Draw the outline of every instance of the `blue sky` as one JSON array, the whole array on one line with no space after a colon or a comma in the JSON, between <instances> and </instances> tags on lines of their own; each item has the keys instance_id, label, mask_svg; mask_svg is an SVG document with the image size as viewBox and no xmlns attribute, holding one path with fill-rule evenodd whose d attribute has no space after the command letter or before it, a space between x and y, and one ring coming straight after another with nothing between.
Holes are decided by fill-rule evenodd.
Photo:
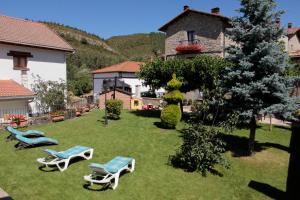
<instances>
[{"instance_id":1,"label":"blue sky","mask_svg":"<svg viewBox=\"0 0 300 200\"><path fill-rule=\"evenodd\" d=\"M212 7L220 7L222 15L231 16L236 15L235 9L239 7L239 0L175 0L83 0L27 0L1 0L0 7L0 14L22 18L26 18L34 20L41 20L57 22L76 27L98 35L104 38L108 38L112 36L136 33L151 32L156 31L162 25L174 17L182 11L184 5L188 5L193 8L209 12ZM286 26L288 22L293 22L293 25L300 26L300 0L277 0L279 8L286 11L282 19L282 24Z\"/></svg>"}]
</instances>

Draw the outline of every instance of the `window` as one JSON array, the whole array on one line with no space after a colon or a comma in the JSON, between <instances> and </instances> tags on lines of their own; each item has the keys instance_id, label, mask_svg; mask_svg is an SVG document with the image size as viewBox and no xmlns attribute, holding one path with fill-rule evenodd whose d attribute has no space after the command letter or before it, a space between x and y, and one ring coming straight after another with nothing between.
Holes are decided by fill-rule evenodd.
<instances>
[{"instance_id":1,"label":"window","mask_svg":"<svg viewBox=\"0 0 300 200\"><path fill-rule=\"evenodd\" d=\"M195 31L187 31L188 42L190 43L194 42L195 38Z\"/></svg>"},{"instance_id":2,"label":"window","mask_svg":"<svg viewBox=\"0 0 300 200\"><path fill-rule=\"evenodd\" d=\"M28 58L29 57L34 57L30 54L32 53L26 52L10 51L11 52L7 53L8 56L12 56L13 58L13 68L16 70L28 70L27 66Z\"/></svg>"},{"instance_id":3,"label":"window","mask_svg":"<svg viewBox=\"0 0 300 200\"><path fill-rule=\"evenodd\" d=\"M27 57L21 56L13 56L13 61L14 69L27 69Z\"/></svg>"}]
</instances>

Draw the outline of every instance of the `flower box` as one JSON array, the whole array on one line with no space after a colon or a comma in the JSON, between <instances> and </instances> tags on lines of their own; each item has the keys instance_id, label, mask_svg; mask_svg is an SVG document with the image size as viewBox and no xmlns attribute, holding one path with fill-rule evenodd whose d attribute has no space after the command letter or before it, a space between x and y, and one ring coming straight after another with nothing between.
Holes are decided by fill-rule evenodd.
<instances>
[{"instance_id":1,"label":"flower box","mask_svg":"<svg viewBox=\"0 0 300 200\"><path fill-rule=\"evenodd\" d=\"M56 117L52 117L52 122L57 122L64 121L64 116L54 116Z\"/></svg>"},{"instance_id":2,"label":"flower box","mask_svg":"<svg viewBox=\"0 0 300 200\"><path fill-rule=\"evenodd\" d=\"M176 51L178 52L185 53L198 53L202 51L203 51L204 48L203 47L201 44L180 44L176 47Z\"/></svg>"}]
</instances>

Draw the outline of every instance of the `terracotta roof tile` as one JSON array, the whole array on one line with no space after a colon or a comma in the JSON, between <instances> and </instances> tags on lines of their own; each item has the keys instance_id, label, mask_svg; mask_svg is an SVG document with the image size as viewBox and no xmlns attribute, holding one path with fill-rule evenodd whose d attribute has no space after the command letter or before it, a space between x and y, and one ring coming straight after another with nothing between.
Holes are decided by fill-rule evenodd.
<instances>
[{"instance_id":1,"label":"terracotta roof tile","mask_svg":"<svg viewBox=\"0 0 300 200\"><path fill-rule=\"evenodd\" d=\"M3 97L30 97L34 96L34 93L28 89L14 81L15 80L0 80L0 98Z\"/></svg>"},{"instance_id":2,"label":"terracotta roof tile","mask_svg":"<svg viewBox=\"0 0 300 200\"><path fill-rule=\"evenodd\" d=\"M57 34L46 25L42 23L26 20L5 16L0 16L0 42L5 43L21 45L37 47L44 48L54 49L73 52L75 50L64 40Z\"/></svg>"},{"instance_id":3,"label":"terracotta roof tile","mask_svg":"<svg viewBox=\"0 0 300 200\"><path fill-rule=\"evenodd\" d=\"M289 36L290 35L295 34L300 30L300 27L291 27L293 28L288 28L287 32Z\"/></svg>"},{"instance_id":4,"label":"terracotta roof tile","mask_svg":"<svg viewBox=\"0 0 300 200\"><path fill-rule=\"evenodd\" d=\"M141 63L142 64L144 64L143 62L127 61L114 65L110 66L99 69L92 72L94 74L104 73L119 72L130 72L134 73L139 72Z\"/></svg>"}]
</instances>

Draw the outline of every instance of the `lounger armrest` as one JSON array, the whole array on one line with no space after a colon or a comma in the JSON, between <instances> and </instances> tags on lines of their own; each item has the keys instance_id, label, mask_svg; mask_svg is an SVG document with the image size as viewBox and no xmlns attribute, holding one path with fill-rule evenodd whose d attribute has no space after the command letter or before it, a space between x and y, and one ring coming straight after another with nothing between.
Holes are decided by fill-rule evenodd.
<instances>
[{"instance_id":1,"label":"lounger armrest","mask_svg":"<svg viewBox=\"0 0 300 200\"><path fill-rule=\"evenodd\" d=\"M105 165L96 163L91 163L89 166L94 172L102 174L111 174Z\"/></svg>"}]
</instances>

